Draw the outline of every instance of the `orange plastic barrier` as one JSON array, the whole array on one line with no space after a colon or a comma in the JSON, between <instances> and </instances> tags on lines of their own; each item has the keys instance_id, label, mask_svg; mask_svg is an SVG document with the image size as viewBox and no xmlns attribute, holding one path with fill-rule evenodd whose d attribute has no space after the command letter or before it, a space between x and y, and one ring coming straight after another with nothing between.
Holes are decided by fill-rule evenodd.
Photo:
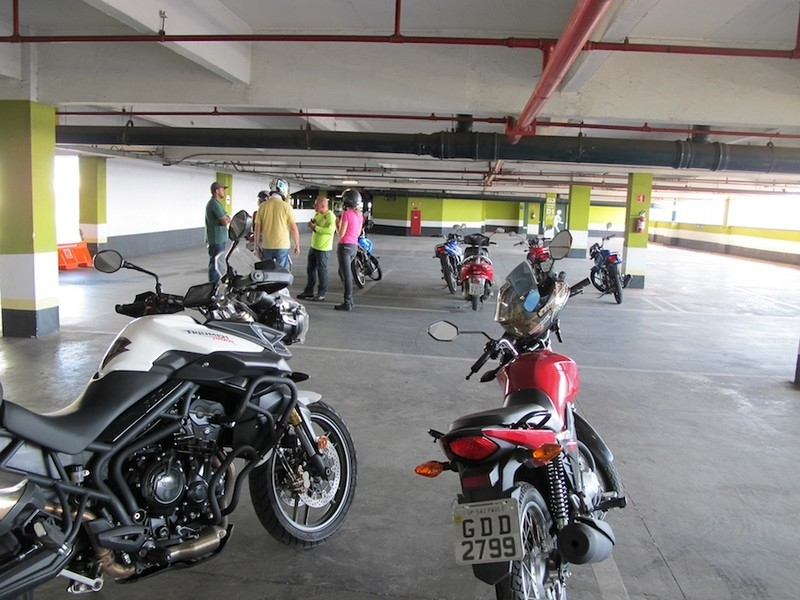
<instances>
[{"instance_id":1,"label":"orange plastic barrier","mask_svg":"<svg viewBox=\"0 0 800 600\"><path fill-rule=\"evenodd\" d=\"M58 245L59 270L71 270L80 267L92 267L92 257L85 242L70 244L62 244Z\"/></svg>"}]
</instances>

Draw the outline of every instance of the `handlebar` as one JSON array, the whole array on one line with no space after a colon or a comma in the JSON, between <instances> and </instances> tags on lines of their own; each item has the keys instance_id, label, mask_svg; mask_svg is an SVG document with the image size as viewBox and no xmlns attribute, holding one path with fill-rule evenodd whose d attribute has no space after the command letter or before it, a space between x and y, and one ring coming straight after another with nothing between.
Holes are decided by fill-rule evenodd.
<instances>
[{"instance_id":1,"label":"handlebar","mask_svg":"<svg viewBox=\"0 0 800 600\"><path fill-rule=\"evenodd\" d=\"M115 311L120 314L136 318L148 315L159 314L173 314L184 310L183 297L178 295L150 292L137 294L133 303L121 304L115 305Z\"/></svg>"}]
</instances>

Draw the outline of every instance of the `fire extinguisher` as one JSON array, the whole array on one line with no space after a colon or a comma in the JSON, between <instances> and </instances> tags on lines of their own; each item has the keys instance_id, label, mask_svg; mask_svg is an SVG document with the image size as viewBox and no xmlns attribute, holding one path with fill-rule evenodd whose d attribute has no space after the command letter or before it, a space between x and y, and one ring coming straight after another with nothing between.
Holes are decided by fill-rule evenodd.
<instances>
[{"instance_id":1,"label":"fire extinguisher","mask_svg":"<svg viewBox=\"0 0 800 600\"><path fill-rule=\"evenodd\" d=\"M644 233L646 229L646 224L647 226L646 220L645 211L640 211L637 219L636 226L636 233Z\"/></svg>"}]
</instances>

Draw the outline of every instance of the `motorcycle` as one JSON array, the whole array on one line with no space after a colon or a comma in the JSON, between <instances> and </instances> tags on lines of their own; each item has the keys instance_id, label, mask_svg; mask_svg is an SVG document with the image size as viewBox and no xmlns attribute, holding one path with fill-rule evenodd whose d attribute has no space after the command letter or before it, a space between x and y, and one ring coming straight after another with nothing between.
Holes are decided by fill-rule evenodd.
<instances>
[{"instance_id":1,"label":"motorcycle","mask_svg":"<svg viewBox=\"0 0 800 600\"><path fill-rule=\"evenodd\" d=\"M467 378L480 371L489 359L498 360L500 365L482 374L481 382L497 380L503 391L503 406L456 418L447 434L432 429L428 432L440 445L448 461L433 460L417 466L416 473L433 478L445 471L457 471L462 488L453 509L455 562L471 566L476 577L496 588L497 599L531 599L566 600L570 565L604 561L611 553L616 539L605 518L607 510L627 505L612 453L591 425L574 409L579 386L578 369L570 357L552 351L551 332L562 342L559 314L570 297L581 292L588 278L570 287L565 282L565 274L552 271L553 261L566 257L572 238L566 230L554 237L545 259L531 263L527 259L510 272L499 292L495 317L505 330L498 340L481 331L459 332L457 325L442 320L429 326L429 334L438 341L453 341L461 333L483 334L487 339L483 352L471 368Z\"/></svg>"},{"instance_id":2,"label":"motorcycle","mask_svg":"<svg viewBox=\"0 0 800 600\"><path fill-rule=\"evenodd\" d=\"M612 233L602 237L599 243L595 242L589 249L589 255L594 264L590 271L590 279L595 288L601 292L601 296L612 293L617 304L621 304L623 300L623 289L627 287L631 279L631 275L622 275L621 270L623 259L618 252L609 250L603 247L604 243L616 235Z\"/></svg>"},{"instance_id":3,"label":"motorcycle","mask_svg":"<svg viewBox=\"0 0 800 600\"><path fill-rule=\"evenodd\" d=\"M358 237L358 247L356 255L351 263L351 268L355 284L360 288L364 288L367 278L377 281L382 280L382 271L377 259L372 253L373 249L373 242L365 234Z\"/></svg>"},{"instance_id":4,"label":"motorcycle","mask_svg":"<svg viewBox=\"0 0 800 600\"><path fill-rule=\"evenodd\" d=\"M157 288L116 307L116 312L136 318L125 326L104 354L97 371L76 401L59 412L41 416L5 399L0 412L0 598L31 597L33 588L59 575L67 579L72 594L101 590L106 576L125 584L172 569L197 565L223 551L235 528L229 519L237 506L246 479L254 511L265 530L284 544L309 549L327 540L342 527L353 501L357 478L356 450L350 433L341 416L316 393L297 388L308 376L290 369L286 333L258 322L258 314L240 299L240 293L281 289L292 281L286 271L255 269L247 274L236 274L229 260L249 228L250 218L243 210L230 221L229 234L234 243L226 256L227 280L191 286L184 296L164 294L156 274L124 260L116 250L100 251L93 260L96 268L106 273L129 268L155 276ZM203 320L182 313L197 310Z\"/></svg>"},{"instance_id":5,"label":"motorcycle","mask_svg":"<svg viewBox=\"0 0 800 600\"><path fill-rule=\"evenodd\" d=\"M451 294L454 294L458 285L461 264L464 258L464 251L460 244L463 239L461 233L464 226L454 225L453 230L445 236L445 242L435 246L435 251L434 258L439 259L441 267L442 277L446 283L447 287Z\"/></svg>"},{"instance_id":6,"label":"motorcycle","mask_svg":"<svg viewBox=\"0 0 800 600\"><path fill-rule=\"evenodd\" d=\"M490 240L494 233L503 233L503 229L498 229L489 236L481 233L475 233L467 235L463 239L468 246L465 250L464 257L460 267L460 279L464 298L469 300L473 310L477 310L486 298L491 296L494 277L493 266L489 253L489 246L497 243Z\"/></svg>"}]
</instances>

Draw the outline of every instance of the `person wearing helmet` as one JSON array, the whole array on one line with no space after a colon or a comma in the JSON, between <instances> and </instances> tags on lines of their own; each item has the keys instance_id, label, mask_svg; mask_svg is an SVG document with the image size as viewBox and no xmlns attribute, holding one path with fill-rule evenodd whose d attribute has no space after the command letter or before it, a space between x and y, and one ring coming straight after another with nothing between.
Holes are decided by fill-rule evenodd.
<instances>
[{"instance_id":1,"label":"person wearing helmet","mask_svg":"<svg viewBox=\"0 0 800 600\"><path fill-rule=\"evenodd\" d=\"M358 239L363 227L363 216L358 209L359 205L363 205L361 195L356 189L348 188L342 194L344 209L342 213L337 219L336 228L339 239L337 248L338 272L344 286L344 295L342 303L333 307L338 311L351 311L354 305L353 300L353 280L351 264L356 255L358 246Z\"/></svg>"},{"instance_id":2,"label":"person wearing helmet","mask_svg":"<svg viewBox=\"0 0 800 600\"><path fill-rule=\"evenodd\" d=\"M282 178L271 181L271 190L266 200L260 203L256 214L254 226L254 240L256 244L256 251L262 260L273 259L281 268L289 269L289 253L292 241L294 245L293 255L297 257L300 253L300 241L299 230L295 221L293 210L290 203L284 201L288 196L288 185ZM261 192L258 197L261 201Z\"/></svg>"}]
</instances>

